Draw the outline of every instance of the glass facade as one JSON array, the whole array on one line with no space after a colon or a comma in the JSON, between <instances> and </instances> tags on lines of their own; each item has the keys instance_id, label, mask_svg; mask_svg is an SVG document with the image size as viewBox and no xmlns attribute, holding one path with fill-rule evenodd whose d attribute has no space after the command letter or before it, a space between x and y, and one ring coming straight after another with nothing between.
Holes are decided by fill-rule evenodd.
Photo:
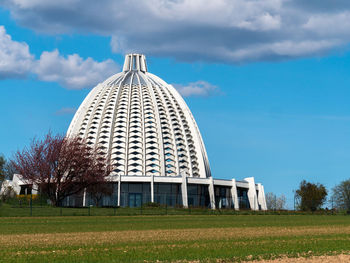
<instances>
[{"instance_id":1,"label":"glass facade","mask_svg":"<svg viewBox=\"0 0 350 263\"><path fill-rule=\"evenodd\" d=\"M214 186L215 200L216 209L217 208L221 209L224 208L234 208L234 204L232 200L231 189L231 187L219 186Z\"/></svg>"},{"instance_id":2,"label":"glass facade","mask_svg":"<svg viewBox=\"0 0 350 263\"><path fill-rule=\"evenodd\" d=\"M239 206L240 209L250 209L250 205L247 193L248 193L248 189L239 187L237 187L237 191Z\"/></svg>"},{"instance_id":3,"label":"glass facade","mask_svg":"<svg viewBox=\"0 0 350 263\"><path fill-rule=\"evenodd\" d=\"M209 194L208 185L189 184L187 185L188 199L188 204L189 206L198 207L210 207L210 199Z\"/></svg>"},{"instance_id":4,"label":"glass facade","mask_svg":"<svg viewBox=\"0 0 350 263\"><path fill-rule=\"evenodd\" d=\"M92 205L93 206L97 206L112 207L117 206L118 192L118 184L116 183L108 183L110 184L103 185L103 187L102 192L106 192L105 193L97 192L98 188L93 192L91 193L87 192L86 197L86 205L88 206Z\"/></svg>"},{"instance_id":5,"label":"glass facade","mask_svg":"<svg viewBox=\"0 0 350 263\"><path fill-rule=\"evenodd\" d=\"M171 183L154 183L154 202L157 203L170 206L183 206L182 197L181 184Z\"/></svg>"},{"instance_id":6,"label":"glass facade","mask_svg":"<svg viewBox=\"0 0 350 263\"><path fill-rule=\"evenodd\" d=\"M62 204L63 206L74 207L83 207L83 194L82 192L80 193L66 197L67 198L63 199Z\"/></svg>"},{"instance_id":7,"label":"glass facade","mask_svg":"<svg viewBox=\"0 0 350 263\"><path fill-rule=\"evenodd\" d=\"M127 183L122 182L121 184L120 205L120 206L125 207L139 207L143 204L145 204L151 202L151 188L150 183Z\"/></svg>"},{"instance_id":8,"label":"glass facade","mask_svg":"<svg viewBox=\"0 0 350 263\"><path fill-rule=\"evenodd\" d=\"M122 182L120 188L120 207L138 207L151 202L151 182ZM154 193L154 203L165 205L172 207L179 207L183 206L182 183L154 183L153 187ZM87 191L85 197L85 206L114 207L118 205L118 182L106 184L107 190L102 193L97 191L93 192ZM203 184L195 184L187 183L187 194L188 206L193 207L205 207L210 208L211 202L209 192L209 185ZM230 186L226 186L214 185L215 208L220 209L235 209ZM238 209L251 209L248 197L248 188L237 187ZM68 197L63 200L62 205L72 207L80 207L84 206L84 193L82 192ZM30 190L25 186L20 190L23 192ZM261 206L259 203L257 209L261 210Z\"/></svg>"},{"instance_id":9,"label":"glass facade","mask_svg":"<svg viewBox=\"0 0 350 263\"><path fill-rule=\"evenodd\" d=\"M20 188L20 193L18 194L23 195L28 195L32 194L32 185L21 185Z\"/></svg>"}]
</instances>

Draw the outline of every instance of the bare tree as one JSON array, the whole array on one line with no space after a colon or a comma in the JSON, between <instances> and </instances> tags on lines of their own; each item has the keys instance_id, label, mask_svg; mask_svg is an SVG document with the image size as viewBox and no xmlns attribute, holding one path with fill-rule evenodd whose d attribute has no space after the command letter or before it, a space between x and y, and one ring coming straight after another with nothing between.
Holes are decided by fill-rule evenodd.
<instances>
[{"instance_id":1,"label":"bare tree","mask_svg":"<svg viewBox=\"0 0 350 263\"><path fill-rule=\"evenodd\" d=\"M285 195L281 194L277 199L276 205L276 209L279 210L287 209L286 208L286 199Z\"/></svg>"},{"instance_id":2,"label":"bare tree","mask_svg":"<svg viewBox=\"0 0 350 263\"><path fill-rule=\"evenodd\" d=\"M3 181L5 178L5 169L4 169L6 162L6 158L5 160L4 156L0 155L0 188Z\"/></svg>"},{"instance_id":3,"label":"bare tree","mask_svg":"<svg viewBox=\"0 0 350 263\"><path fill-rule=\"evenodd\" d=\"M274 193L270 192L268 193L267 193L265 197L266 201L267 209L270 210L281 210L285 209L286 201L286 197L282 194L281 196L277 197Z\"/></svg>"},{"instance_id":4,"label":"bare tree","mask_svg":"<svg viewBox=\"0 0 350 263\"><path fill-rule=\"evenodd\" d=\"M16 196L16 192L14 191L13 187L6 185L8 186L6 186L1 189L0 198L1 201L5 202L12 198L14 198Z\"/></svg>"},{"instance_id":5,"label":"bare tree","mask_svg":"<svg viewBox=\"0 0 350 263\"><path fill-rule=\"evenodd\" d=\"M350 179L343 181L339 184L335 186L332 190L332 195L331 199L337 209L350 211Z\"/></svg>"},{"instance_id":6,"label":"bare tree","mask_svg":"<svg viewBox=\"0 0 350 263\"><path fill-rule=\"evenodd\" d=\"M34 139L29 147L17 152L12 163L24 182L38 187L40 191L46 193L53 205L59 206L66 197L79 193L84 189L92 185L104 183L111 172L113 168L108 159L96 148L91 148L85 141L78 137L72 137L68 138L60 135L53 136L49 132L43 140Z\"/></svg>"},{"instance_id":7,"label":"bare tree","mask_svg":"<svg viewBox=\"0 0 350 263\"><path fill-rule=\"evenodd\" d=\"M18 173L16 169L11 161L7 160L4 166L4 171L5 179L12 180L14 175L14 174Z\"/></svg>"}]
</instances>

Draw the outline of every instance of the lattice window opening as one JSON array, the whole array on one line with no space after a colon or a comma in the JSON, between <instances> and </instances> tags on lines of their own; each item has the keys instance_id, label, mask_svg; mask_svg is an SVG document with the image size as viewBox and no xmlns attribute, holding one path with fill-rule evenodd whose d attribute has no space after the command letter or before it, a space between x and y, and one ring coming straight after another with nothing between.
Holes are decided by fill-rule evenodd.
<instances>
[{"instance_id":1,"label":"lattice window opening","mask_svg":"<svg viewBox=\"0 0 350 263\"><path fill-rule=\"evenodd\" d=\"M153 152L155 152L159 154L160 152L157 146L155 150L152 146L152 148L146 147L145 150L146 155L147 154Z\"/></svg>"},{"instance_id":2,"label":"lattice window opening","mask_svg":"<svg viewBox=\"0 0 350 263\"><path fill-rule=\"evenodd\" d=\"M159 149L159 144L157 143L151 144L147 144L146 142L145 147L145 151L146 153L154 150L153 149L155 146L157 150L156 152L160 152Z\"/></svg>"},{"instance_id":3,"label":"lattice window opening","mask_svg":"<svg viewBox=\"0 0 350 263\"><path fill-rule=\"evenodd\" d=\"M194 169L199 169L198 161L197 163L196 160L191 160L190 164L193 170Z\"/></svg>"},{"instance_id":4,"label":"lattice window opening","mask_svg":"<svg viewBox=\"0 0 350 263\"><path fill-rule=\"evenodd\" d=\"M135 149L140 150L141 153L142 151L142 147L143 149L142 145L143 147L142 143L129 143L129 144L128 148L131 149Z\"/></svg>"},{"instance_id":5,"label":"lattice window opening","mask_svg":"<svg viewBox=\"0 0 350 263\"><path fill-rule=\"evenodd\" d=\"M173 145L173 140L169 139L163 139L163 148L166 149L164 148L169 148L169 147L173 148L174 144ZM170 144L167 144L168 143Z\"/></svg>"},{"instance_id":6,"label":"lattice window opening","mask_svg":"<svg viewBox=\"0 0 350 263\"><path fill-rule=\"evenodd\" d=\"M138 136L132 135L134 136L130 136L129 139L129 143L132 144L134 143L141 144L143 143L143 139L142 136Z\"/></svg>"},{"instance_id":7,"label":"lattice window opening","mask_svg":"<svg viewBox=\"0 0 350 263\"><path fill-rule=\"evenodd\" d=\"M147 155L151 157L155 157L158 156L159 158L160 154L159 153L154 151L149 151L151 152L147 152Z\"/></svg>"},{"instance_id":8,"label":"lattice window opening","mask_svg":"<svg viewBox=\"0 0 350 263\"><path fill-rule=\"evenodd\" d=\"M113 138L114 139L121 139L121 138L125 139L127 137L125 135L116 133L115 134Z\"/></svg>"},{"instance_id":9,"label":"lattice window opening","mask_svg":"<svg viewBox=\"0 0 350 263\"><path fill-rule=\"evenodd\" d=\"M198 159L195 153L191 153L190 155L192 163L196 162Z\"/></svg>"},{"instance_id":10,"label":"lattice window opening","mask_svg":"<svg viewBox=\"0 0 350 263\"><path fill-rule=\"evenodd\" d=\"M197 174L199 174L199 169L196 167L192 167L192 171L194 175Z\"/></svg>"},{"instance_id":11,"label":"lattice window opening","mask_svg":"<svg viewBox=\"0 0 350 263\"><path fill-rule=\"evenodd\" d=\"M157 126L154 124L151 125L149 124L145 126L145 129L147 133L154 134L157 130Z\"/></svg>"},{"instance_id":12,"label":"lattice window opening","mask_svg":"<svg viewBox=\"0 0 350 263\"><path fill-rule=\"evenodd\" d=\"M101 133L104 134L109 134L109 127L107 126L108 127L105 126L103 127L101 127Z\"/></svg>"},{"instance_id":13,"label":"lattice window opening","mask_svg":"<svg viewBox=\"0 0 350 263\"><path fill-rule=\"evenodd\" d=\"M123 135L123 133L119 133L115 131L115 133L113 135L113 143L115 143L117 141L123 141L125 144L126 140L126 136L125 131Z\"/></svg>"},{"instance_id":14,"label":"lattice window opening","mask_svg":"<svg viewBox=\"0 0 350 263\"><path fill-rule=\"evenodd\" d=\"M118 110L119 110L123 112L127 112L128 111L127 102L120 102L118 106Z\"/></svg>"},{"instance_id":15,"label":"lattice window opening","mask_svg":"<svg viewBox=\"0 0 350 263\"><path fill-rule=\"evenodd\" d=\"M115 128L126 129L126 127L127 126L123 125L125 123L116 123L116 124Z\"/></svg>"},{"instance_id":16,"label":"lattice window opening","mask_svg":"<svg viewBox=\"0 0 350 263\"><path fill-rule=\"evenodd\" d=\"M141 133L137 133L134 132L130 134L129 132L129 135L138 135L141 139L142 135ZM140 141L136 144L140 145L144 144L143 143L143 141ZM130 143L130 138L129 136L129 140L128 144L131 145L135 144L136 143Z\"/></svg>"},{"instance_id":17,"label":"lattice window opening","mask_svg":"<svg viewBox=\"0 0 350 263\"><path fill-rule=\"evenodd\" d=\"M150 134L146 134L146 139L157 139L159 138L154 135L156 134L151 133Z\"/></svg>"},{"instance_id":18,"label":"lattice window opening","mask_svg":"<svg viewBox=\"0 0 350 263\"><path fill-rule=\"evenodd\" d=\"M122 151L120 150L125 149L125 143L120 143L122 144L113 145L111 148L112 153L116 153L118 151Z\"/></svg>"},{"instance_id":19,"label":"lattice window opening","mask_svg":"<svg viewBox=\"0 0 350 263\"><path fill-rule=\"evenodd\" d=\"M129 132L129 136L132 135L138 135L142 136L142 128L138 127L130 127Z\"/></svg>"},{"instance_id":20,"label":"lattice window opening","mask_svg":"<svg viewBox=\"0 0 350 263\"><path fill-rule=\"evenodd\" d=\"M171 172L176 173L177 170L175 166L173 166L165 165L165 171L173 171Z\"/></svg>"},{"instance_id":21,"label":"lattice window opening","mask_svg":"<svg viewBox=\"0 0 350 263\"><path fill-rule=\"evenodd\" d=\"M113 110L108 110L104 113L107 115L113 115Z\"/></svg>"},{"instance_id":22,"label":"lattice window opening","mask_svg":"<svg viewBox=\"0 0 350 263\"><path fill-rule=\"evenodd\" d=\"M146 158L146 162L160 162L160 160L159 159L154 157L153 155L152 157L148 158Z\"/></svg>"},{"instance_id":23,"label":"lattice window opening","mask_svg":"<svg viewBox=\"0 0 350 263\"><path fill-rule=\"evenodd\" d=\"M189 144L189 147L193 147L194 141L193 142L193 137L191 136L186 136L188 144Z\"/></svg>"},{"instance_id":24,"label":"lattice window opening","mask_svg":"<svg viewBox=\"0 0 350 263\"><path fill-rule=\"evenodd\" d=\"M169 158L164 159L166 160L165 163L166 164L170 164L175 165L176 161L175 163L175 160L172 159L168 157Z\"/></svg>"},{"instance_id":25,"label":"lattice window opening","mask_svg":"<svg viewBox=\"0 0 350 263\"><path fill-rule=\"evenodd\" d=\"M159 151L149 150L151 149L146 149L145 154L146 158L146 162L160 162L160 155Z\"/></svg>"},{"instance_id":26,"label":"lattice window opening","mask_svg":"<svg viewBox=\"0 0 350 263\"><path fill-rule=\"evenodd\" d=\"M174 145L171 140L166 140L168 141L164 141L163 144L165 147L174 147Z\"/></svg>"},{"instance_id":27,"label":"lattice window opening","mask_svg":"<svg viewBox=\"0 0 350 263\"><path fill-rule=\"evenodd\" d=\"M173 157L175 161L175 153L173 149L171 148L165 148L164 151L165 156L167 153L171 153L172 155L172 159Z\"/></svg>"},{"instance_id":28,"label":"lattice window opening","mask_svg":"<svg viewBox=\"0 0 350 263\"><path fill-rule=\"evenodd\" d=\"M119 157L123 159L123 160L127 159L125 157L125 151L123 150L119 150L113 149L111 155L114 156L113 158Z\"/></svg>"},{"instance_id":29,"label":"lattice window opening","mask_svg":"<svg viewBox=\"0 0 350 263\"><path fill-rule=\"evenodd\" d=\"M176 143L179 143L184 142L184 138L186 138L181 134L183 133L179 133L175 134L175 139Z\"/></svg>"},{"instance_id":30,"label":"lattice window opening","mask_svg":"<svg viewBox=\"0 0 350 263\"><path fill-rule=\"evenodd\" d=\"M157 133L156 132L148 131L145 134L145 139L146 143L148 141L155 141L159 142L158 141ZM154 129L155 129L155 127L151 127Z\"/></svg>"},{"instance_id":31,"label":"lattice window opening","mask_svg":"<svg viewBox=\"0 0 350 263\"><path fill-rule=\"evenodd\" d=\"M186 153L186 149L183 147L181 148L177 148L177 152L180 153Z\"/></svg>"},{"instance_id":32,"label":"lattice window opening","mask_svg":"<svg viewBox=\"0 0 350 263\"><path fill-rule=\"evenodd\" d=\"M168 137L163 137L163 143L169 142L172 143L172 139Z\"/></svg>"},{"instance_id":33,"label":"lattice window opening","mask_svg":"<svg viewBox=\"0 0 350 263\"><path fill-rule=\"evenodd\" d=\"M116 119L115 121L121 123L125 123L127 118L126 114L122 113L123 114L119 114Z\"/></svg>"},{"instance_id":34,"label":"lattice window opening","mask_svg":"<svg viewBox=\"0 0 350 263\"><path fill-rule=\"evenodd\" d=\"M194 145L193 144L189 146L189 152L192 153L196 153L196 151Z\"/></svg>"},{"instance_id":35,"label":"lattice window opening","mask_svg":"<svg viewBox=\"0 0 350 263\"><path fill-rule=\"evenodd\" d=\"M157 165L155 166L160 167L160 161L158 160L154 161L147 161L145 162L146 166L146 167L152 165Z\"/></svg>"},{"instance_id":36,"label":"lattice window opening","mask_svg":"<svg viewBox=\"0 0 350 263\"><path fill-rule=\"evenodd\" d=\"M132 99L131 101L131 105L130 103L131 107L137 108L140 108L141 104L140 100L138 99Z\"/></svg>"},{"instance_id":37,"label":"lattice window opening","mask_svg":"<svg viewBox=\"0 0 350 263\"><path fill-rule=\"evenodd\" d=\"M137 167L141 168L142 166L142 164L136 162L130 163L130 161L128 166L131 167Z\"/></svg>"},{"instance_id":38,"label":"lattice window opening","mask_svg":"<svg viewBox=\"0 0 350 263\"><path fill-rule=\"evenodd\" d=\"M161 126L162 130L163 135L167 136L165 135L171 135L171 131L169 127L167 126L162 126L162 128Z\"/></svg>"},{"instance_id":39,"label":"lattice window opening","mask_svg":"<svg viewBox=\"0 0 350 263\"><path fill-rule=\"evenodd\" d=\"M124 143L122 144L113 146L112 149L112 150L115 149L120 150L121 149L125 149Z\"/></svg>"},{"instance_id":40,"label":"lattice window opening","mask_svg":"<svg viewBox=\"0 0 350 263\"><path fill-rule=\"evenodd\" d=\"M185 152L187 151L185 151L186 147L184 143L180 143L176 144L176 146L178 149L182 148Z\"/></svg>"},{"instance_id":41,"label":"lattice window opening","mask_svg":"<svg viewBox=\"0 0 350 263\"><path fill-rule=\"evenodd\" d=\"M141 121L141 115L139 114L131 114L130 119L130 121L128 122L132 123L136 123L140 125L142 124Z\"/></svg>"},{"instance_id":42,"label":"lattice window opening","mask_svg":"<svg viewBox=\"0 0 350 263\"><path fill-rule=\"evenodd\" d=\"M178 155L179 161L185 160L184 161L188 162L188 155L187 157L186 153L181 153Z\"/></svg>"},{"instance_id":43,"label":"lattice window opening","mask_svg":"<svg viewBox=\"0 0 350 263\"><path fill-rule=\"evenodd\" d=\"M133 124L129 127L132 128L141 128L142 126L142 124L136 119L135 121L135 119L132 121L129 122Z\"/></svg>"},{"instance_id":44,"label":"lattice window opening","mask_svg":"<svg viewBox=\"0 0 350 263\"><path fill-rule=\"evenodd\" d=\"M98 137L100 138L98 139L103 140L109 138L109 136L103 135Z\"/></svg>"},{"instance_id":45,"label":"lattice window opening","mask_svg":"<svg viewBox=\"0 0 350 263\"><path fill-rule=\"evenodd\" d=\"M186 137L188 141L194 141L192 140L193 138L193 137L191 133L190 129L185 128L185 131L184 129Z\"/></svg>"},{"instance_id":46,"label":"lattice window opening","mask_svg":"<svg viewBox=\"0 0 350 263\"><path fill-rule=\"evenodd\" d=\"M136 116L137 117L141 119L142 114L140 113L140 109L134 110L136 109L132 109L130 112L130 116L131 118Z\"/></svg>"},{"instance_id":47,"label":"lattice window opening","mask_svg":"<svg viewBox=\"0 0 350 263\"><path fill-rule=\"evenodd\" d=\"M170 126L169 121L165 118L161 119L161 120L160 124L166 126Z\"/></svg>"},{"instance_id":48,"label":"lattice window opening","mask_svg":"<svg viewBox=\"0 0 350 263\"><path fill-rule=\"evenodd\" d=\"M166 174L171 176L175 174L175 171L171 170L166 170Z\"/></svg>"},{"instance_id":49,"label":"lattice window opening","mask_svg":"<svg viewBox=\"0 0 350 263\"><path fill-rule=\"evenodd\" d=\"M147 171L146 170L146 175L152 175L152 174L156 176L159 176L160 174L160 172L156 170L152 169Z\"/></svg>"},{"instance_id":50,"label":"lattice window opening","mask_svg":"<svg viewBox=\"0 0 350 263\"><path fill-rule=\"evenodd\" d=\"M117 117L119 117L119 115L125 116L126 117L128 113L127 109L123 107L119 107L121 108L118 108L117 113Z\"/></svg>"},{"instance_id":51,"label":"lattice window opening","mask_svg":"<svg viewBox=\"0 0 350 263\"><path fill-rule=\"evenodd\" d=\"M144 142L146 143L146 147L154 145L158 145L158 142L153 140L149 141Z\"/></svg>"},{"instance_id":52,"label":"lattice window opening","mask_svg":"<svg viewBox=\"0 0 350 263\"><path fill-rule=\"evenodd\" d=\"M115 136L113 139L116 138L126 138L126 131L124 130L117 129L115 132L116 135ZM118 137L119 136L121 137Z\"/></svg>"},{"instance_id":53,"label":"lattice window opening","mask_svg":"<svg viewBox=\"0 0 350 263\"><path fill-rule=\"evenodd\" d=\"M199 169L198 166L198 162L194 161L191 162L192 167L195 167L192 169Z\"/></svg>"},{"instance_id":54,"label":"lattice window opening","mask_svg":"<svg viewBox=\"0 0 350 263\"><path fill-rule=\"evenodd\" d=\"M130 156L128 159L128 163L129 165L133 165L142 166L143 164L143 162L141 158L139 158L136 156ZM135 157L139 159L137 160L133 160L136 158Z\"/></svg>"},{"instance_id":55,"label":"lattice window opening","mask_svg":"<svg viewBox=\"0 0 350 263\"><path fill-rule=\"evenodd\" d=\"M182 130L180 123L177 121L172 121L172 124L175 129Z\"/></svg>"}]
</instances>

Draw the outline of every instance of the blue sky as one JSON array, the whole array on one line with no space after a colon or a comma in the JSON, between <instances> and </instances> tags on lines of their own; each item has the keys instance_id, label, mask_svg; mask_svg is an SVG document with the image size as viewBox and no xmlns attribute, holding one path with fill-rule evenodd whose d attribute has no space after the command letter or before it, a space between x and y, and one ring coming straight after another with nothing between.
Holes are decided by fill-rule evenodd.
<instances>
[{"instance_id":1,"label":"blue sky","mask_svg":"<svg viewBox=\"0 0 350 263\"><path fill-rule=\"evenodd\" d=\"M0 0L0 77L2 129L0 129L0 151L7 157L27 145L34 136L40 137L49 130L56 133L65 133L76 109L93 86L120 70L125 52L143 52L147 57L149 71L175 86L183 95L198 123L208 152L213 177L242 179L251 175L264 184L266 192L286 195L291 205L292 193L302 179L323 183L329 189L341 181L350 178L350 50L350 5L345 1L290 1L278 0L256 1L252 0L214 1L137 1L137 7L132 5L133 1L102 1L98 7L94 1L64 0L60 5L50 1ZM128 19L131 9L135 14Z\"/></svg>"}]
</instances>

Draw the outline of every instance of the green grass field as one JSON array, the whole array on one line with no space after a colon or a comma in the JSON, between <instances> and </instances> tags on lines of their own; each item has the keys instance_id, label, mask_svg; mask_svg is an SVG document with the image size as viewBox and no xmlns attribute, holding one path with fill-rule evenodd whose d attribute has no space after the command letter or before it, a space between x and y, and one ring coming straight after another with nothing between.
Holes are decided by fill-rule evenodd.
<instances>
[{"instance_id":1,"label":"green grass field","mask_svg":"<svg viewBox=\"0 0 350 263\"><path fill-rule=\"evenodd\" d=\"M292 257L344 253L350 252L350 216L310 215L166 215L162 216L107 216L41 217L0 217L0 262L132 262L188 262L192 261L215 262L234 262L243 260L264 259L286 256Z\"/></svg>"}]
</instances>

